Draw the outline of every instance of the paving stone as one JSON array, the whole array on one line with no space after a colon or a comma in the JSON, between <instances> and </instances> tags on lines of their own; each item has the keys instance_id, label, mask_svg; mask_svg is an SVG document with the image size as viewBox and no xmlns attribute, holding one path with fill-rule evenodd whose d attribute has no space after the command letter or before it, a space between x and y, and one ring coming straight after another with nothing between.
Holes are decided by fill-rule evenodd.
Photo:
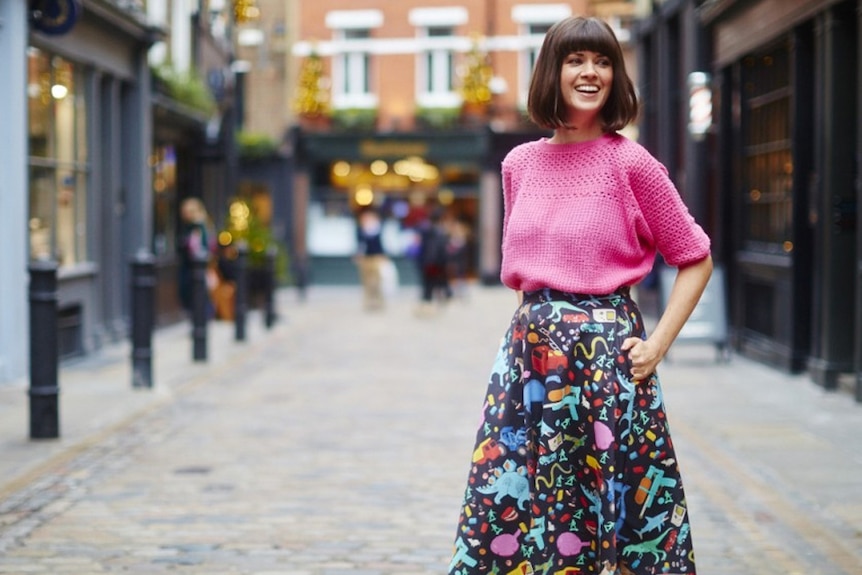
<instances>
[{"instance_id":1,"label":"paving stone","mask_svg":"<svg viewBox=\"0 0 862 575\"><path fill-rule=\"evenodd\" d=\"M416 295L405 290L383 314L363 314L358 289L313 287L303 303L289 290L278 295L284 319L271 332L250 324L247 343L232 341L232 325L212 324L211 360L200 366L190 361L187 330L170 328L156 334L156 387L151 393L117 389L117 381L129 381L126 349L113 358L62 369L64 420L69 419L69 436L56 443L31 445L19 439L0 440L0 472L15 469L0 486L0 573L179 573L205 575L440 575L447 566L486 381L497 343L513 310L514 295L501 288L476 288L469 304L455 302L442 314L420 319L411 314ZM803 376L791 376L738 357L719 365L709 345L677 345L660 372L688 497L700 575L860 575L862 569L862 457L855 448L862 433L862 407L845 394L824 392ZM9 410L23 405L15 389L0 389L0 437L14 437L22 416Z\"/></svg>"}]
</instances>

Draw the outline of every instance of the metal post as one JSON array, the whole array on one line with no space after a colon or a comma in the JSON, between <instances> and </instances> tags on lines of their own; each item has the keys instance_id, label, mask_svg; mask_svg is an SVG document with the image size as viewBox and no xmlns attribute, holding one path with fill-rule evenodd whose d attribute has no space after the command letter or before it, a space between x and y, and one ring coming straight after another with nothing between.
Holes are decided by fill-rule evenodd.
<instances>
[{"instance_id":1,"label":"metal post","mask_svg":"<svg viewBox=\"0 0 862 575\"><path fill-rule=\"evenodd\" d=\"M266 329L271 329L275 322L277 316L275 310L275 298L276 276L275 262L277 251L276 247L270 246L266 252L266 277L264 309L264 320Z\"/></svg>"},{"instance_id":2,"label":"metal post","mask_svg":"<svg viewBox=\"0 0 862 575\"><path fill-rule=\"evenodd\" d=\"M245 341L246 337L247 288L247 270L248 246L246 242L241 240L237 245L236 276L235 305L235 341Z\"/></svg>"},{"instance_id":3,"label":"metal post","mask_svg":"<svg viewBox=\"0 0 862 575\"><path fill-rule=\"evenodd\" d=\"M206 274L208 262L208 257L204 254L192 256L192 315L193 361L207 361L207 330L209 299L206 283Z\"/></svg>"},{"instance_id":4,"label":"metal post","mask_svg":"<svg viewBox=\"0 0 862 575\"><path fill-rule=\"evenodd\" d=\"M132 263L132 301L131 308L132 366L132 385L136 388L140 387L153 388L152 374L152 336L154 324L155 301L154 297L156 282L154 256L142 248L134 257Z\"/></svg>"},{"instance_id":5,"label":"metal post","mask_svg":"<svg viewBox=\"0 0 862 575\"><path fill-rule=\"evenodd\" d=\"M57 306L57 263L53 261L34 261L29 266L30 280L29 299L30 321L30 385L29 390L30 406L30 439L59 438L58 375L58 358L59 354Z\"/></svg>"}]
</instances>

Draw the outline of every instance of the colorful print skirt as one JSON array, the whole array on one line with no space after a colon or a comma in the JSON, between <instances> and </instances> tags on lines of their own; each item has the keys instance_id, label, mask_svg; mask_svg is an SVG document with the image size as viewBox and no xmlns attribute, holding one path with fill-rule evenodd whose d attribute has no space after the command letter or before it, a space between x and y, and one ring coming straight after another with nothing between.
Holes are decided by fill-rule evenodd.
<instances>
[{"instance_id":1,"label":"colorful print skirt","mask_svg":"<svg viewBox=\"0 0 862 575\"><path fill-rule=\"evenodd\" d=\"M607 296L580 296L546 289L527 293L502 341L491 375L449 571L450 575L496 574L500 575L663 574L694 575L695 569L686 502L657 377L639 383L631 380L627 354L619 349L627 336L646 337L641 314L626 290Z\"/></svg>"}]
</instances>

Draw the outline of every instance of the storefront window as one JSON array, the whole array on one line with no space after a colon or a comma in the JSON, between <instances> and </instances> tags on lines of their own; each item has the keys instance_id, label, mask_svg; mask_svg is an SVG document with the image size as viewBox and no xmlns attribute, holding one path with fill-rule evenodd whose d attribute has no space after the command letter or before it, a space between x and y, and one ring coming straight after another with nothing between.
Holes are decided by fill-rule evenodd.
<instances>
[{"instance_id":1,"label":"storefront window","mask_svg":"<svg viewBox=\"0 0 862 575\"><path fill-rule=\"evenodd\" d=\"M176 217L174 207L177 201L176 186L176 151L174 147L169 145L156 145L150 162L152 173L152 179L154 203L154 218L153 251L156 256L174 253L175 249L176 227Z\"/></svg>"},{"instance_id":2,"label":"storefront window","mask_svg":"<svg viewBox=\"0 0 862 575\"><path fill-rule=\"evenodd\" d=\"M29 203L30 257L36 259L56 258L60 265L68 266L87 260L86 228L87 188L88 181L85 96L79 70L72 62L31 46L28 51L28 119L29 141Z\"/></svg>"},{"instance_id":3,"label":"storefront window","mask_svg":"<svg viewBox=\"0 0 862 575\"><path fill-rule=\"evenodd\" d=\"M751 249L788 252L792 250L792 214L793 192L792 186L793 166L791 150L790 124L792 97L789 51L785 42L770 51L745 58L742 63L743 92L745 113L743 131L745 146L743 202L745 223L744 233L747 247Z\"/></svg>"},{"instance_id":4,"label":"storefront window","mask_svg":"<svg viewBox=\"0 0 862 575\"><path fill-rule=\"evenodd\" d=\"M410 156L393 161L378 159L370 161L337 160L329 164L321 164L315 171L315 192L308 209L308 252L314 256L352 256L357 251L356 215L363 207L374 206L383 218L383 242L386 252L393 256L409 256L415 254L420 228L425 225L432 211L441 209L454 218L474 220L478 185L478 167L470 162L451 162L438 165L420 156Z\"/></svg>"}]
</instances>

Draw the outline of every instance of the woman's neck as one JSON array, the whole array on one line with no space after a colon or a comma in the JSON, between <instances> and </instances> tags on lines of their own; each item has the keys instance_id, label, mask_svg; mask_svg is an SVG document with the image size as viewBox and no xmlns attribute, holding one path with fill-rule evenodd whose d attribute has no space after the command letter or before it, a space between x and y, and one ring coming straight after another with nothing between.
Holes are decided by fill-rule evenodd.
<instances>
[{"instance_id":1,"label":"woman's neck","mask_svg":"<svg viewBox=\"0 0 862 575\"><path fill-rule=\"evenodd\" d=\"M553 136L550 141L558 144L584 142L597 139L604 134L602 123L597 115L591 115L587 116L572 114L574 117L570 118L567 126L556 128Z\"/></svg>"},{"instance_id":2,"label":"woman's neck","mask_svg":"<svg viewBox=\"0 0 862 575\"><path fill-rule=\"evenodd\" d=\"M577 143L591 141L599 138L604 135L604 131L599 127L587 130L575 128L558 128L554 130L554 134L548 141L555 144Z\"/></svg>"}]
</instances>

